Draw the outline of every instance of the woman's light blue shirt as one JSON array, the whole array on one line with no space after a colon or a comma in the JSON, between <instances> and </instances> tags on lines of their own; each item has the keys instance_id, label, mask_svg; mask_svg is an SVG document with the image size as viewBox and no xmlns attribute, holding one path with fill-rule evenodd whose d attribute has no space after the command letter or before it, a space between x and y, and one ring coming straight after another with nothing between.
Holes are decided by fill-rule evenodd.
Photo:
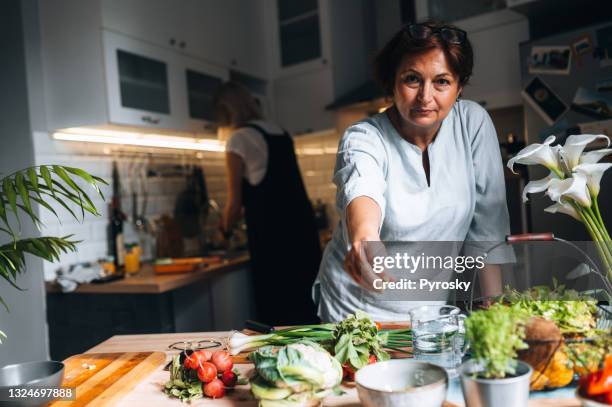
<instances>
[{"instance_id":1,"label":"woman's light blue shirt","mask_svg":"<svg viewBox=\"0 0 612 407\"><path fill-rule=\"evenodd\" d=\"M430 174L429 186L423 166L421 150L401 137L395 129L384 111L349 127L340 141L333 180L337 187L336 205L341 221L325 250L318 277L314 287L314 297L318 304L319 317L324 321L338 321L359 309L368 313L376 320L407 320L407 310L421 304L413 301L380 301L364 292L343 269L344 259L350 247L347 235L345 211L351 201L360 196L368 196L378 203L382 213L381 241L446 241L495 242L502 241L509 232L509 220L505 194L504 172L495 128L486 110L474 102L459 99L443 121L435 139L428 147ZM502 250L489 255L487 262L492 264L510 262L513 256L511 252Z\"/></svg>"}]
</instances>

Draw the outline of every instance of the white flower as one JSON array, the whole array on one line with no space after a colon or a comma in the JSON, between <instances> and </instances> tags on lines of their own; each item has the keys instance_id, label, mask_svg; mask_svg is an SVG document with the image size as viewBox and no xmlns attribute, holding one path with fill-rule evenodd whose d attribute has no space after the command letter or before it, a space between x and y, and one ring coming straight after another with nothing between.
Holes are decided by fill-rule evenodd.
<instances>
[{"instance_id":1,"label":"white flower","mask_svg":"<svg viewBox=\"0 0 612 407\"><path fill-rule=\"evenodd\" d=\"M572 135L568 137L563 147L560 151L561 156L569 169L571 171L579 164L582 153L586 145L598 139L607 139L607 145L609 148L610 142L608 137L604 135L586 135Z\"/></svg>"},{"instance_id":2,"label":"white flower","mask_svg":"<svg viewBox=\"0 0 612 407\"><path fill-rule=\"evenodd\" d=\"M571 199L577 203L584 207L590 207L592 202L587 186L587 180L585 174L575 173L571 178L567 178L563 180L557 179L551 180L549 187L546 193L552 201L559 203L564 203L567 199Z\"/></svg>"},{"instance_id":3,"label":"white flower","mask_svg":"<svg viewBox=\"0 0 612 407\"><path fill-rule=\"evenodd\" d=\"M569 215L578 220L581 221L580 216L576 210L569 203L564 202L560 203L556 203L544 209L545 212L552 213L558 213L556 212L563 213Z\"/></svg>"},{"instance_id":4,"label":"white flower","mask_svg":"<svg viewBox=\"0 0 612 407\"><path fill-rule=\"evenodd\" d=\"M582 154L580 158L580 164L591 164L599 162L603 157L612 153L612 149L598 149L600 150L596 150L588 152Z\"/></svg>"},{"instance_id":5,"label":"white flower","mask_svg":"<svg viewBox=\"0 0 612 407\"><path fill-rule=\"evenodd\" d=\"M612 164L608 163L594 163L592 164L580 164L575 167L574 170L576 173L581 174L585 176L588 188L590 192L593 197L597 197L599 193L600 189L600 185L601 179L605 171L612 167Z\"/></svg>"},{"instance_id":6,"label":"white flower","mask_svg":"<svg viewBox=\"0 0 612 407\"><path fill-rule=\"evenodd\" d=\"M559 179L551 172L548 176L542 179L534 181L531 181L524 187L522 196L523 202L528 202L527 194L530 194L542 192L548 189L549 186L554 179Z\"/></svg>"},{"instance_id":7,"label":"white flower","mask_svg":"<svg viewBox=\"0 0 612 407\"><path fill-rule=\"evenodd\" d=\"M514 157L508 161L507 166L514 174L515 172L513 168L515 163L527 165L540 164L554 171L559 169L559 163L556 151L549 146L555 141L555 136L550 135L543 144L535 143L528 146L523 149Z\"/></svg>"}]
</instances>

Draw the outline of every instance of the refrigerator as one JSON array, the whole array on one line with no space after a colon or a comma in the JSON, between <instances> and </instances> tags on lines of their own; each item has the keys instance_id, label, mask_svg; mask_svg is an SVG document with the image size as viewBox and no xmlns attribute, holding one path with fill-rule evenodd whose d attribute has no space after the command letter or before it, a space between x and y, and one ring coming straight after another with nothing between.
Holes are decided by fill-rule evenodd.
<instances>
[{"instance_id":1,"label":"refrigerator","mask_svg":"<svg viewBox=\"0 0 612 407\"><path fill-rule=\"evenodd\" d=\"M524 110L524 136L526 144L541 143L548 135L555 135L562 144L566 137L573 134L607 134L612 137L612 20L608 23L594 25L523 43L519 45L520 53L523 104ZM590 237L582 224L567 215L545 213L544 209L553 203L543 193L530 196L525 208L528 216L528 228L530 232L552 232L558 237L572 241L590 241ZM531 250L530 265L532 283L553 275L559 276L560 280L576 265L575 259L579 258L570 247L560 248L554 253L548 253L544 250ZM600 194L598 200L602 215L610 230L612 226L612 168L602 177ZM541 166L528 166L528 180L541 179L548 175L548 170ZM607 156L602 161L612 161L612 156Z\"/></svg>"}]
</instances>

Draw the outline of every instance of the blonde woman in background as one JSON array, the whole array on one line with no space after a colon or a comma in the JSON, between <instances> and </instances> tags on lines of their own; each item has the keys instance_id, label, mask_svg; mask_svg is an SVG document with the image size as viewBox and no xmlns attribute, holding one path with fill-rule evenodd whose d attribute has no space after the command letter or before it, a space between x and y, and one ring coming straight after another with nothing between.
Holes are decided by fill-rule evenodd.
<instances>
[{"instance_id":1,"label":"blonde woman in background","mask_svg":"<svg viewBox=\"0 0 612 407\"><path fill-rule=\"evenodd\" d=\"M292 138L279 126L263 119L258 103L245 87L235 82L227 82L219 89L214 101L215 110L220 126L228 128L230 135L226 143L227 201L225 206L222 227L226 233L231 230L244 208L248 237L251 267L253 274L255 298L259 317L262 321L272 325L303 324L317 321L314 304L311 298L311 288L320 264L321 250L312 206L307 196L297 162Z\"/></svg>"}]
</instances>

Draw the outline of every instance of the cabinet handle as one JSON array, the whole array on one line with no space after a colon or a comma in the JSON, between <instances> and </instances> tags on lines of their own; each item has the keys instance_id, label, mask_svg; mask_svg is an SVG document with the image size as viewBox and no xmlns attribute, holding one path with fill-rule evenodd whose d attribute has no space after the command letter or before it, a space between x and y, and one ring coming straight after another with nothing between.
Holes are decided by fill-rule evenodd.
<instances>
[{"instance_id":1,"label":"cabinet handle","mask_svg":"<svg viewBox=\"0 0 612 407\"><path fill-rule=\"evenodd\" d=\"M173 46L176 44L176 40L174 38L170 38L169 43L172 47Z\"/></svg>"},{"instance_id":2,"label":"cabinet handle","mask_svg":"<svg viewBox=\"0 0 612 407\"><path fill-rule=\"evenodd\" d=\"M179 44L179 46L181 49L185 48L186 44L186 42L185 41L181 41Z\"/></svg>"},{"instance_id":3,"label":"cabinet handle","mask_svg":"<svg viewBox=\"0 0 612 407\"><path fill-rule=\"evenodd\" d=\"M141 119L143 122L153 124L159 124L160 120L159 118L154 118L150 116L142 116Z\"/></svg>"}]
</instances>

